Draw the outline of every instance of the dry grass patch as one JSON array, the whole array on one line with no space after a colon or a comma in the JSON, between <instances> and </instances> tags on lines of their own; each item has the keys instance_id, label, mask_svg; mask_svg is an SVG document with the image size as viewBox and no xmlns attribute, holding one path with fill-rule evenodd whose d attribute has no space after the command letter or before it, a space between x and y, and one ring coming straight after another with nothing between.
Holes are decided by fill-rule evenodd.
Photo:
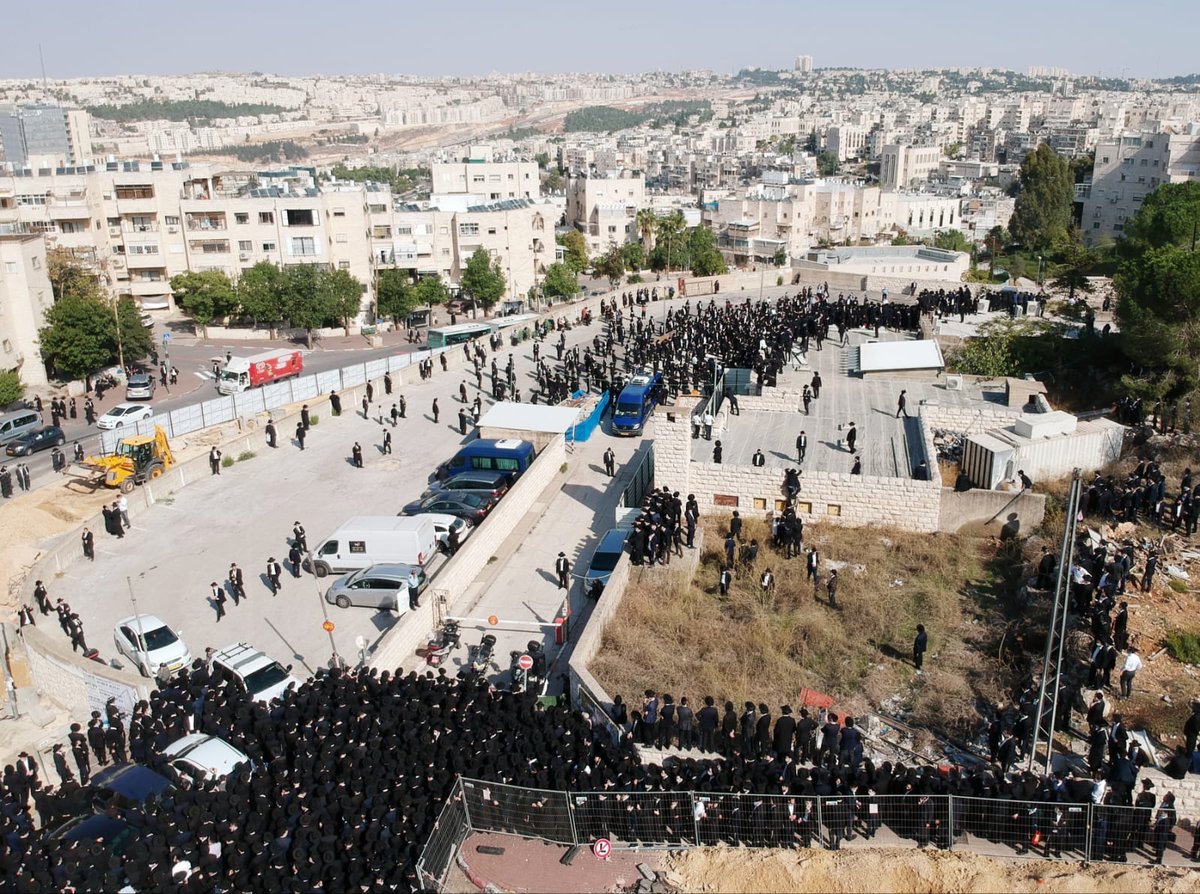
<instances>
[{"instance_id":1,"label":"dry grass patch","mask_svg":"<svg viewBox=\"0 0 1200 894\"><path fill-rule=\"evenodd\" d=\"M839 564L839 611L827 607L823 590L817 601L802 558L787 560L770 548L766 524L747 520L743 541L756 537L763 546L752 568L740 568L729 596L721 598L718 585L724 522L706 519L704 543L708 544L693 580L680 568L635 568L620 612L606 630L603 646L591 669L607 690L637 705L645 688L698 700L708 694L723 699L797 705L802 688L827 693L854 710L897 698L916 721L959 734L970 734L976 722L975 699L1000 696L1006 671L993 659L1006 620L992 592L996 546L992 539L959 535L920 535L886 529L809 525L805 527L805 546L816 545L823 559ZM916 676L910 660L917 623L924 623L931 639L923 677ZM773 599L762 594L758 579L765 568L772 568L778 583Z\"/></svg>"}]
</instances>

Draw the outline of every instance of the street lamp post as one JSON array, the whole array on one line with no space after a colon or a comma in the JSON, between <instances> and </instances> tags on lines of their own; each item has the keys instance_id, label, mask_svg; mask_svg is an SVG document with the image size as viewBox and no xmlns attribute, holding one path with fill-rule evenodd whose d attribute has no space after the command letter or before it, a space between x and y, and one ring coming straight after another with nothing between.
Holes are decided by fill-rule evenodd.
<instances>
[{"instance_id":1,"label":"street lamp post","mask_svg":"<svg viewBox=\"0 0 1200 894\"><path fill-rule=\"evenodd\" d=\"M314 570L313 579L314 585L323 618L323 628L328 634L333 657L339 665L343 663L337 649L333 634L333 626L329 618L325 599L321 591L319 582ZM310 569L315 569L314 560L310 549L306 555L308 565Z\"/></svg>"},{"instance_id":2,"label":"street lamp post","mask_svg":"<svg viewBox=\"0 0 1200 894\"><path fill-rule=\"evenodd\" d=\"M126 580L134 616L134 621L136 626L139 642L139 652L147 652L147 663L145 669L149 677L148 649L147 650L141 616L137 606L136 599L132 585L131 578L127 575Z\"/></svg>"}]
</instances>

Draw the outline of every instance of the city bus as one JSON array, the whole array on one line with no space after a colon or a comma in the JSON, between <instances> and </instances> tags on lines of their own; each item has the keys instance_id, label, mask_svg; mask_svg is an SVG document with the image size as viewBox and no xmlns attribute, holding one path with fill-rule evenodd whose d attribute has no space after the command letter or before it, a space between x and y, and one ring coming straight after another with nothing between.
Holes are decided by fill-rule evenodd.
<instances>
[{"instance_id":1,"label":"city bus","mask_svg":"<svg viewBox=\"0 0 1200 894\"><path fill-rule=\"evenodd\" d=\"M489 335L492 331L491 325L487 323L465 323L449 326L430 328L427 334L427 346L431 349L444 348L465 343L477 338Z\"/></svg>"}]
</instances>

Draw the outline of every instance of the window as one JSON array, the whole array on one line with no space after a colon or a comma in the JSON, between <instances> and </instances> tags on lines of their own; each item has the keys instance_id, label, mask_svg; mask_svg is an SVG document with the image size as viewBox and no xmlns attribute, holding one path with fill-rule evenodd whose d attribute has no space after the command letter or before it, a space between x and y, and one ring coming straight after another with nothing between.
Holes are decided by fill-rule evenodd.
<instances>
[{"instance_id":1,"label":"window","mask_svg":"<svg viewBox=\"0 0 1200 894\"><path fill-rule=\"evenodd\" d=\"M21 194L16 197L16 202L18 206L45 206L47 203L47 196L44 194Z\"/></svg>"},{"instance_id":2,"label":"window","mask_svg":"<svg viewBox=\"0 0 1200 894\"><path fill-rule=\"evenodd\" d=\"M472 180L473 183L477 183L481 184L485 182L485 178L484 175L473 175Z\"/></svg>"},{"instance_id":3,"label":"window","mask_svg":"<svg viewBox=\"0 0 1200 894\"><path fill-rule=\"evenodd\" d=\"M258 219L259 224L273 224L275 221L273 212L259 212Z\"/></svg>"},{"instance_id":4,"label":"window","mask_svg":"<svg viewBox=\"0 0 1200 894\"><path fill-rule=\"evenodd\" d=\"M448 235L449 227L443 226L439 228L440 235Z\"/></svg>"},{"instance_id":5,"label":"window","mask_svg":"<svg viewBox=\"0 0 1200 894\"><path fill-rule=\"evenodd\" d=\"M144 199L150 199L154 198L154 191L152 186L148 185L137 185L121 186L119 185L115 187L115 196L117 200Z\"/></svg>"},{"instance_id":6,"label":"window","mask_svg":"<svg viewBox=\"0 0 1200 894\"><path fill-rule=\"evenodd\" d=\"M315 256L316 252L315 237L293 237L291 240L291 254L294 256Z\"/></svg>"},{"instance_id":7,"label":"window","mask_svg":"<svg viewBox=\"0 0 1200 894\"><path fill-rule=\"evenodd\" d=\"M180 218L177 216L169 216L164 216L164 224L168 226L178 226L180 223Z\"/></svg>"},{"instance_id":8,"label":"window","mask_svg":"<svg viewBox=\"0 0 1200 894\"><path fill-rule=\"evenodd\" d=\"M337 233L334 240L338 243L348 243L348 235L345 233Z\"/></svg>"},{"instance_id":9,"label":"window","mask_svg":"<svg viewBox=\"0 0 1200 894\"><path fill-rule=\"evenodd\" d=\"M1101 225L1099 221L1097 221L1093 223L1093 229L1100 229Z\"/></svg>"},{"instance_id":10,"label":"window","mask_svg":"<svg viewBox=\"0 0 1200 894\"><path fill-rule=\"evenodd\" d=\"M488 177L489 182L500 182L502 178L500 174L493 174Z\"/></svg>"},{"instance_id":11,"label":"window","mask_svg":"<svg viewBox=\"0 0 1200 894\"><path fill-rule=\"evenodd\" d=\"M262 252L276 252L276 242L262 242Z\"/></svg>"},{"instance_id":12,"label":"window","mask_svg":"<svg viewBox=\"0 0 1200 894\"><path fill-rule=\"evenodd\" d=\"M285 221L287 226L313 226L317 224L318 220L317 212L311 209L289 209L285 211L286 217Z\"/></svg>"},{"instance_id":13,"label":"window","mask_svg":"<svg viewBox=\"0 0 1200 894\"><path fill-rule=\"evenodd\" d=\"M253 250L253 244L252 240L240 240L238 244L239 246L239 251L248 252Z\"/></svg>"},{"instance_id":14,"label":"window","mask_svg":"<svg viewBox=\"0 0 1200 894\"><path fill-rule=\"evenodd\" d=\"M478 223L460 223L458 230L460 236L467 236L478 235L479 231L479 227Z\"/></svg>"},{"instance_id":15,"label":"window","mask_svg":"<svg viewBox=\"0 0 1200 894\"><path fill-rule=\"evenodd\" d=\"M346 270L350 269L351 263L349 260L339 260L338 265L339 269Z\"/></svg>"},{"instance_id":16,"label":"window","mask_svg":"<svg viewBox=\"0 0 1200 894\"><path fill-rule=\"evenodd\" d=\"M235 213L235 223L239 225L244 225L249 223L249 213Z\"/></svg>"},{"instance_id":17,"label":"window","mask_svg":"<svg viewBox=\"0 0 1200 894\"><path fill-rule=\"evenodd\" d=\"M413 229L411 226L397 226L396 231L396 235L412 235Z\"/></svg>"},{"instance_id":18,"label":"window","mask_svg":"<svg viewBox=\"0 0 1200 894\"><path fill-rule=\"evenodd\" d=\"M489 227L487 230L488 235L492 235L492 236L496 235L496 231L497 232L495 227Z\"/></svg>"},{"instance_id":19,"label":"window","mask_svg":"<svg viewBox=\"0 0 1200 894\"><path fill-rule=\"evenodd\" d=\"M143 255L158 254L160 247L156 244L131 244L127 246L127 253L131 255Z\"/></svg>"},{"instance_id":20,"label":"window","mask_svg":"<svg viewBox=\"0 0 1200 894\"><path fill-rule=\"evenodd\" d=\"M345 212L343 208L333 208L333 217L345 217Z\"/></svg>"},{"instance_id":21,"label":"window","mask_svg":"<svg viewBox=\"0 0 1200 894\"><path fill-rule=\"evenodd\" d=\"M17 274L17 263L13 261L7 261L5 265L6 272L10 274Z\"/></svg>"}]
</instances>

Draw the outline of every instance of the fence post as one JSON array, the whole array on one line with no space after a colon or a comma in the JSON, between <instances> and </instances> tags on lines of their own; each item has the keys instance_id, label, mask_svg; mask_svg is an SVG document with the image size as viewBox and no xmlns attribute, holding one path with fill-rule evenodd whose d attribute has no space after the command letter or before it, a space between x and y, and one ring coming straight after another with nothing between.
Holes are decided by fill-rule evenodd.
<instances>
[{"instance_id":1,"label":"fence post","mask_svg":"<svg viewBox=\"0 0 1200 894\"><path fill-rule=\"evenodd\" d=\"M688 792L689 797L695 845L700 847L701 841L697 811L697 796L695 792Z\"/></svg>"},{"instance_id":2,"label":"fence post","mask_svg":"<svg viewBox=\"0 0 1200 894\"><path fill-rule=\"evenodd\" d=\"M822 805L823 798L818 796L814 799L816 802L816 818L817 822L816 839L823 847L826 843L822 837L824 827Z\"/></svg>"},{"instance_id":3,"label":"fence post","mask_svg":"<svg viewBox=\"0 0 1200 894\"><path fill-rule=\"evenodd\" d=\"M947 840L947 850L954 850L954 839L955 841L954 828L955 800L953 795L947 795L947 831L948 835Z\"/></svg>"},{"instance_id":4,"label":"fence post","mask_svg":"<svg viewBox=\"0 0 1200 894\"><path fill-rule=\"evenodd\" d=\"M563 792L566 801L567 815L570 827L572 844L579 845L580 843L578 836L574 816L574 806L572 792Z\"/></svg>"},{"instance_id":5,"label":"fence post","mask_svg":"<svg viewBox=\"0 0 1200 894\"><path fill-rule=\"evenodd\" d=\"M1094 804L1088 802L1087 809L1085 827L1084 858L1084 865L1091 863L1091 853L1093 833L1094 811Z\"/></svg>"},{"instance_id":6,"label":"fence post","mask_svg":"<svg viewBox=\"0 0 1200 894\"><path fill-rule=\"evenodd\" d=\"M461 797L466 828L471 832L475 831L470 815L470 811L463 778L461 776L457 779L456 787Z\"/></svg>"}]
</instances>

